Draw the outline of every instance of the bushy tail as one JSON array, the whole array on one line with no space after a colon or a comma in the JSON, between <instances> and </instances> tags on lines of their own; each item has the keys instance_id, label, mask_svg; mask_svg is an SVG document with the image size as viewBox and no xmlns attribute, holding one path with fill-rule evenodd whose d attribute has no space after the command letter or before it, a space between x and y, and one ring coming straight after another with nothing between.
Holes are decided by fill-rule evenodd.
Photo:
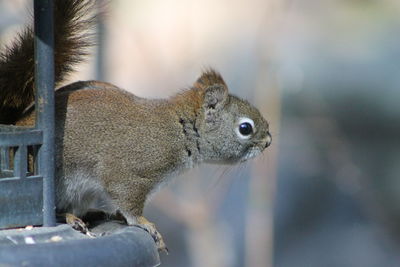
<instances>
[{"instance_id":1,"label":"bushy tail","mask_svg":"<svg viewBox=\"0 0 400 267\"><path fill-rule=\"evenodd\" d=\"M23 111L34 99L34 36L32 27L28 27L17 36L15 41L0 54L0 124L12 124L18 119ZM56 0L54 1L55 59L55 82L57 87L68 74L73 71L73 66L82 61L88 53L88 48L94 44L93 35L88 32L95 25L96 19L96 14L91 14L96 8L95 0Z\"/></svg>"}]
</instances>

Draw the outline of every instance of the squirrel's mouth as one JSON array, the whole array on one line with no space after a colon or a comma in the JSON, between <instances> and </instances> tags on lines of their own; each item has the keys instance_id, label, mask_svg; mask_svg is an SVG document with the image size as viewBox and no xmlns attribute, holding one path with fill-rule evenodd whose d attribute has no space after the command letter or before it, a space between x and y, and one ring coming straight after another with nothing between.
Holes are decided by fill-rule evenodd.
<instances>
[{"instance_id":1,"label":"squirrel's mouth","mask_svg":"<svg viewBox=\"0 0 400 267\"><path fill-rule=\"evenodd\" d=\"M265 148L269 147L271 145L272 141L272 137L269 131L267 134L266 141L266 143Z\"/></svg>"},{"instance_id":2,"label":"squirrel's mouth","mask_svg":"<svg viewBox=\"0 0 400 267\"><path fill-rule=\"evenodd\" d=\"M253 158L259 155L262 151L257 147L252 147L254 148L249 149L241 159L240 162L243 162Z\"/></svg>"}]
</instances>

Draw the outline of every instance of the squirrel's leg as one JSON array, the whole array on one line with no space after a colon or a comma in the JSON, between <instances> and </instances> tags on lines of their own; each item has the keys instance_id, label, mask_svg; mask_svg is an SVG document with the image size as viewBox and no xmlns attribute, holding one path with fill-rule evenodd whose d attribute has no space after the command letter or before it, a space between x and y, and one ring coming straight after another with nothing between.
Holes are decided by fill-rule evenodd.
<instances>
[{"instance_id":1,"label":"squirrel's leg","mask_svg":"<svg viewBox=\"0 0 400 267\"><path fill-rule=\"evenodd\" d=\"M142 216L145 201L148 193L151 189L148 179L141 178L119 179L115 179L115 175L113 181L108 181L107 186L107 190L114 204L119 210L119 211L125 218L128 224L131 225L137 226L147 231L153 238L159 251L169 252L162 237L153 223L149 222L146 218Z\"/></svg>"},{"instance_id":2,"label":"squirrel's leg","mask_svg":"<svg viewBox=\"0 0 400 267\"><path fill-rule=\"evenodd\" d=\"M144 216L140 215L136 216L131 214L124 211L123 205L120 205L121 209L120 211L123 216L124 216L126 220L129 225L133 225L141 228L147 231L152 237L155 242L157 247L159 251L163 251L167 253L168 255L168 249L164 241L162 236L158 231L155 226L155 224L147 220Z\"/></svg>"}]
</instances>

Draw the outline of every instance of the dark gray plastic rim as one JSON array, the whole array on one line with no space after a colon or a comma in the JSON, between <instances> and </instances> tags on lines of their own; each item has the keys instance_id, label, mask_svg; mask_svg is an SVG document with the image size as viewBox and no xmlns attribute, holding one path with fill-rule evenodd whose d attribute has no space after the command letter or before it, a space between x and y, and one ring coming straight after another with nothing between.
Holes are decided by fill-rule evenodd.
<instances>
[{"instance_id":1,"label":"dark gray plastic rim","mask_svg":"<svg viewBox=\"0 0 400 267\"><path fill-rule=\"evenodd\" d=\"M101 266L138 266L142 267L159 266L160 262L158 251L152 238L147 232L137 227L131 226L118 231L113 234L101 237L80 239L55 242L32 244L4 245L0 245L0 266L75 266Z\"/></svg>"}]
</instances>

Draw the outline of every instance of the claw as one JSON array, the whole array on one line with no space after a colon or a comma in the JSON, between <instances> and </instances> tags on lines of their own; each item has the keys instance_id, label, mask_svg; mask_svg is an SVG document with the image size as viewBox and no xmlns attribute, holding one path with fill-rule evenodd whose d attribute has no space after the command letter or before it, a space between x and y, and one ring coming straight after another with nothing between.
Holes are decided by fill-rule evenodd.
<instances>
[{"instance_id":1,"label":"claw","mask_svg":"<svg viewBox=\"0 0 400 267\"><path fill-rule=\"evenodd\" d=\"M66 222L68 224L74 229L91 237L95 237L95 235L89 231L89 230L85 223L79 218L72 214L68 213L65 214Z\"/></svg>"},{"instance_id":2,"label":"claw","mask_svg":"<svg viewBox=\"0 0 400 267\"><path fill-rule=\"evenodd\" d=\"M149 222L147 219L142 216L138 217L138 223L136 226L143 229L149 233L152 237L155 242L159 252L165 252L168 256L169 252L169 251L164 241L162 236L158 231L153 223Z\"/></svg>"}]
</instances>

